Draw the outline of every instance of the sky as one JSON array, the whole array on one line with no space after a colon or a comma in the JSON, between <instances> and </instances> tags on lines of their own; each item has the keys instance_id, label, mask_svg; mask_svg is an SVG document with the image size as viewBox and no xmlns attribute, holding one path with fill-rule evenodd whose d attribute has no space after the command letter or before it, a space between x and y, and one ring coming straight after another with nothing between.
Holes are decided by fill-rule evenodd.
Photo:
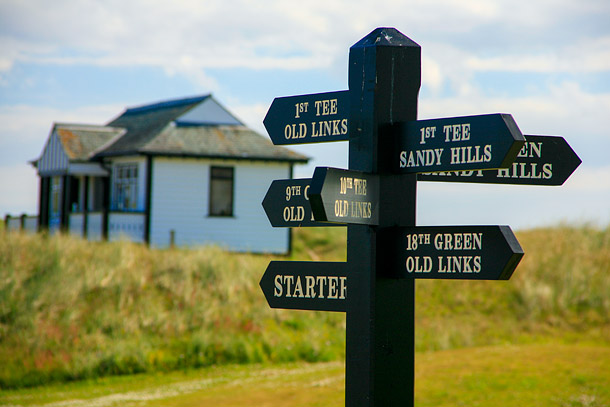
<instances>
[{"instance_id":1,"label":"sky","mask_svg":"<svg viewBox=\"0 0 610 407\"><path fill-rule=\"evenodd\" d=\"M514 229L585 223L603 227L610 225L610 53L610 2L606 0L445 0L407 1L313 0L306 1L277 0L145 0L0 0L0 214L37 213L38 181L35 170L28 162L39 157L54 122L105 124L128 108L158 101L210 93L249 126L266 136L262 121L274 97L347 90L348 48L377 27L395 27L422 47L422 79L418 117L422 119L509 112L524 134L563 136L584 162L562 187L548 187L443 183L418 183L417 225L509 225ZM347 142L292 147L313 158L309 165L296 168L295 177L311 177L315 166L347 167Z\"/></svg>"}]
</instances>

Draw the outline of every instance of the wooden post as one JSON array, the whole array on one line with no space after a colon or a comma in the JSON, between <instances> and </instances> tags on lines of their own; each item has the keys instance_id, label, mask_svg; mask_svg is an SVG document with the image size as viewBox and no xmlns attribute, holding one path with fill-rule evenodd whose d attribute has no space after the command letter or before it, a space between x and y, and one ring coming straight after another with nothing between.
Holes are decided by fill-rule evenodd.
<instances>
[{"instance_id":1,"label":"wooden post","mask_svg":"<svg viewBox=\"0 0 610 407\"><path fill-rule=\"evenodd\" d=\"M150 155L146 155L146 190L144 222L144 240L147 245L150 245L150 240L152 217L152 183L153 161L153 157Z\"/></svg>"},{"instance_id":2,"label":"wooden post","mask_svg":"<svg viewBox=\"0 0 610 407\"><path fill-rule=\"evenodd\" d=\"M390 170L393 123L417 120L417 99L421 81L421 48L394 28L378 28L350 48L349 63L350 113L349 142L349 169L380 174L380 203L379 226L349 225L347 256L350 283L347 315L346 406L413 406L414 376L414 278L397 279L386 273L389 259L384 255L383 230L393 226L415 226L416 179L414 175L391 175Z\"/></svg>"},{"instance_id":3,"label":"wooden post","mask_svg":"<svg viewBox=\"0 0 610 407\"><path fill-rule=\"evenodd\" d=\"M49 198L51 178L44 176L40 175L39 193L38 222L38 232L48 231L49 223Z\"/></svg>"},{"instance_id":4,"label":"wooden post","mask_svg":"<svg viewBox=\"0 0 610 407\"><path fill-rule=\"evenodd\" d=\"M72 176L65 174L67 175L62 176L62 198L61 202L60 223L60 230L65 233L68 233L70 230L70 215L72 211L70 206L71 202L71 198Z\"/></svg>"},{"instance_id":5,"label":"wooden post","mask_svg":"<svg viewBox=\"0 0 610 407\"><path fill-rule=\"evenodd\" d=\"M83 188L84 192L83 207L82 211L83 215L83 225L82 232L84 240L88 240L89 212L89 197L90 179L90 175L84 175L84 183Z\"/></svg>"},{"instance_id":6,"label":"wooden post","mask_svg":"<svg viewBox=\"0 0 610 407\"><path fill-rule=\"evenodd\" d=\"M169 240L170 240L169 246L171 249L175 248L175 230L173 229L171 229L169 233L170 233L170 236Z\"/></svg>"}]
</instances>

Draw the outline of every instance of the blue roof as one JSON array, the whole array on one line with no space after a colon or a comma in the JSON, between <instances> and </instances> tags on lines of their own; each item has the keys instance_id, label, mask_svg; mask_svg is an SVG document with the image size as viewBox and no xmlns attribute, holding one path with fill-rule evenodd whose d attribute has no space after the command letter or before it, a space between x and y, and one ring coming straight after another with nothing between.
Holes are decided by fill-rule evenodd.
<instances>
[{"instance_id":1,"label":"blue roof","mask_svg":"<svg viewBox=\"0 0 610 407\"><path fill-rule=\"evenodd\" d=\"M206 95L198 96L165 101L161 101L156 103L139 106L126 109L122 116L128 114L135 114L152 111L184 106L199 103L211 97L211 93Z\"/></svg>"},{"instance_id":2,"label":"blue roof","mask_svg":"<svg viewBox=\"0 0 610 407\"><path fill-rule=\"evenodd\" d=\"M124 135L98 153L98 157L148 154L174 156L217 157L247 159L256 159L301 162L306 162L308 158L285 148L273 145L269 139L249 129L222 106L209 94L200 96L164 101L126 109L121 115L107 124L107 126L125 129Z\"/></svg>"}]
</instances>

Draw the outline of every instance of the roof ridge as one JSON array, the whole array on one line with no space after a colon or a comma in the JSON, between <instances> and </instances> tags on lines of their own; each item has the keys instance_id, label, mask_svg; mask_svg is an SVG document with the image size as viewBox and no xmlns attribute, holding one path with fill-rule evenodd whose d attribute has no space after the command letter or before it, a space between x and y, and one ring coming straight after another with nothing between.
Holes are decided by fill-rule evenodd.
<instances>
[{"instance_id":1,"label":"roof ridge","mask_svg":"<svg viewBox=\"0 0 610 407\"><path fill-rule=\"evenodd\" d=\"M112 132L123 129L119 127L110 126L102 124L96 124L76 123L58 122L54 122L54 128L78 129L87 130L94 130L104 132Z\"/></svg>"},{"instance_id":2,"label":"roof ridge","mask_svg":"<svg viewBox=\"0 0 610 407\"><path fill-rule=\"evenodd\" d=\"M191 104L203 101L211 96L211 92L209 94L191 97L176 99L161 101L149 104L127 108L123 114L134 113L140 113L156 109L174 107Z\"/></svg>"},{"instance_id":3,"label":"roof ridge","mask_svg":"<svg viewBox=\"0 0 610 407\"><path fill-rule=\"evenodd\" d=\"M88 159L91 159L107 148L109 147L126 134L127 130L123 128L114 128L122 131L119 132L97 148L91 151L88 156Z\"/></svg>"}]
</instances>

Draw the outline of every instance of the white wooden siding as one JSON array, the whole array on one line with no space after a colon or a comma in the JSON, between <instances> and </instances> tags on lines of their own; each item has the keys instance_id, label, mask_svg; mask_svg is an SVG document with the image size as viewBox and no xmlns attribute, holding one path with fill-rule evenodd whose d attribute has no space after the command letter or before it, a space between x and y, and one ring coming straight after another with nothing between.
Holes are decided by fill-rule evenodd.
<instances>
[{"instance_id":1,"label":"white wooden siding","mask_svg":"<svg viewBox=\"0 0 610 407\"><path fill-rule=\"evenodd\" d=\"M262 208L261 202L269 186L274 179L288 178L290 165L234 161L219 161L199 159L155 158L153 162L153 175L151 221L151 245L164 248L170 244L170 232L174 231L176 245L191 245L216 244L233 250L242 251L285 253L288 248L288 229L272 228ZM234 217L208 217L209 169L213 165L234 167Z\"/></svg>"},{"instance_id":2,"label":"white wooden siding","mask_svg":"<svg viewBox=\"0 0 610 407\"><path fill-rule=\"evenodd\" d=\"M54 129L48 140L48 141L44 148L38 163L38 173L43 176L50 174L55 174L67 172L69 165L69 161L68 157L65 153L62 145L58 138L55 129Z\"/></svg>"},{"instance_id":3,"label":"white wooden siding","mask_svg":"<svg viewBox=\"0 0 610 407\"><path fill-rule=\"evenodd\" d=\"M73 213L69 215L69 233L73 236L79 237L83 237L84 215L83 213Z\"/></svg>"},{"instance_id":4,"label":"white wooden siding","mask_svg":"<svg viewBox=\"0 0 610 407\"><path fill-rule=\"evenodd\" d=\"M103 214L98 212L88 214L87 231L87 239L91 241L101 241L103 238L102 224L103 222Z\"/></svg>"},{"instance_id":5,"label":"white wooden siding","mask_svg":"<svg viewBox=\"0 0 610 407\"><path fill-rule=\"evenodd\" d=\"M21 230L21 218L17 217L12 217L8 219L8 223L6 225L5 224L6 230L13 231L17 231Z\"/></svg>"},{"instance_id":6,"label":"white wooden siding","mask_svg":"<svg viewBox=\"0 0 610 407\"><path fill-rule=\"evenodd\" d=\"M25 219L24 225L24 229L25 231L30 233L34 233L38 231L38 216L27 216Z\"/></svg>"},{"instance_id":7,"label":"white wooden siding","mask_svg":"<svg viewBox=\"0 0 610 407\"><path fill-rule=\"evenodd\" d=\"M140 243L144 241L144 221L145 217L144 214L138 213L110 213L108 223L109 224L108 237L109 241L126 240Z\"/></svg>"}]
</instances>

